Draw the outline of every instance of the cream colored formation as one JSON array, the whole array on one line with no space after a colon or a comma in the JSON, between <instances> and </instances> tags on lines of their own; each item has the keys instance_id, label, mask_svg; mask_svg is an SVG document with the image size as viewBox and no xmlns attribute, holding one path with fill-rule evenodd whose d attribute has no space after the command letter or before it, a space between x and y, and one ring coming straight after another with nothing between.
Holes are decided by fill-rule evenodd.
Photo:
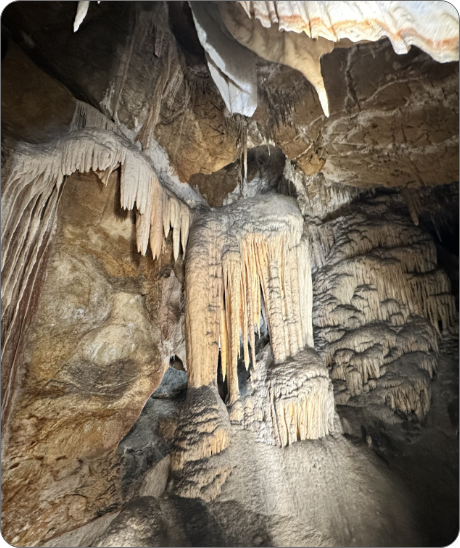
<instances>
[{"instance_id":1,"label":"cream colored formation","mask_svg":"<svg viewBox=\"0 0 460 548\"><path fill-rule=\"evenodd\" d=\"M232 470L232 466L227 462L225 449L229 446L231 431L227 410L215 387L211 385L188 389L186 399L182 408L178 426L175 432L174 442L171 454L171 468L170 489L176 494L190 498L201 498L205 500L213 500L219 493L223 484ZM209 459L204 467L203 459Z\"/></svg>"},{"instance_id":2,"label":"cream colored formation","mask_svg":"<svg viewBox=\"0 0 460 548\"><path fill-rule=\"evenodd\" d=\"M450 283L445 273L437 268L435 246L430 236L416 227L406 218L390 211L389 197L382 197L363 204L356 204L354 212L341 216L317 229L310 227L316 267L314 322L318 333L317 349L325 358L335 383L336 403L344 405L388 405L393 409L409 414L413 412L421 418L428 413L430 405L430 381L436 370L436 354L439 335L454 336L458 328L454 297L450 292Z\"/></svg>"},{"instance_id":3,"label":"cream colored formation","mask_svg":"<svg viewBox=\"0 0 460 548\"><path fill-rule=\"evenodd\" d=\"M3 213L2 230L14 231L20 218L16 215L12 221L13 211L24 211L32 198L43 193L47 189L60 188L66 177L76 172L96 172L101 181L106 185L112 172L120 167L121 208L131 210L135 208L138 214L137 223L137 250L145 256L149 242L154 258L159 256L163 239L168 236L171 227L173 231L174 254L177 259L181 245L185 253L190 221L190 214L188 206L160 184L153 167L147 157L123 138L110 131L93 128L71 131L64 137L55 142L44 145L31 145L23 143L15 155L15 162L11 174L6 182L2 202ZM9 243L6 239L7 251Z\"/></svg>"},{"instance_id":4,"label":"cream colored formation","mask_svg":"<svg viewBox=\"0 0 460 548\"><path fill-rule=\"evenodd\" d=\"M428 5L424 2L401 1L383 2L355 1L339 2L327 0L304 1L261 1L243 0L239 2L248 17L259 21L264 28L269 28L274 25L278 25L280 31L304 33L312 39L325 38L333 42L346 39L356 42L363 40L376 41L385 37L389 38L396 53L401 54L407 53L412 45L416 45L439 62L446 62L458 60L459 44L458 14L453 5L440 1L432 2Z\"/></svg>"},{"instance_id":5,"label":"cream colored formation","mask_svg":"<svg viewBox=\"0 0 460 548\"><path fill-rule=\"evenodd\" d=\"M458 15L454 7L446 2L412 2L408 1L382 2L355 1L339 2L321 0L308 2L288 1L247 1L218 3L226 27L237 41L266 60L287 65L301 72L315 89L325 115L329 116L329 103L326 88L321 71L321 57L339 47L350 47L359 42L374 42L385 37L389 38L396 53L401 54L407 53L413 44L440 62L456 61L459 57L459 26Z\"/></svg>"},{"instance_id":6,"label":"cream colored formation","mask_svg":"<svg viewBox=\"0 0 460 548\"><path fill-rule=\"evenodd\" d=\"M271 445L287 446L299 440L323 438L337 429L334 423L335 412L333 388L329 373L324 362L312 348L302 350L292 357L279 364L274 364L270 344L258 356L257 366L251 375L250 392L244 399L241 417L232 416L234 422L238 422L245 428L255 431L259 440Z\"/></svg>"},{"instance_id":7,"label":"cream colored formation","mask_svg":"<svg viewBox=\"0 0 460 548\"><path fill-rule=\"evenodd\" d=\"M293 199L277 195L266 195L250 199L203 214L198 218L192 229L186 264L187 319L187 347L190 386L197 387L210 384L216 377L220 349L223 373L228 379L231 403L238 399L237 365L241 338L245 365L249 366L251 353L255 365L255 332L260 326L261 309L265 310L275 361L279 363L306 346L313 344L311 320L312 295L308 245L302 238L303 219Z\"/></svg>"},{"instance_id":8,"label":"cream colored formation","mask_svg":"<svg viewBox=\"0 0 460 548\"><path fill-rule=\"evenodd\" d=\"M334 414L334 401L331 382L327 369L312 349L309 355L304 348L313 346L310 254L307 240L303 236L303 218L294 199L284 196L269 194L243 200L229 206L198 213L191 230L186 261L186 319L187 367L189 382L188 394L176 433L172 462L174 491L189 497L214 498L231 470L225 462L225 450L230 441L230 425L227 412L216 389L217 372L220 355L223 377L227 379L230 419L259 432L260 439L268 443L283 446L301 439L315 439L325 436L331 431ZM252 362L251 376L260 389L251 399L242 400L238 378L238 363L241 358L247 370ZM270 363L260 362L255 357L255 333L260 331L262 314L270 334ZM222 461L214 459L204 468L199 461L223 452Z\"/></svg>"}]
</instances>

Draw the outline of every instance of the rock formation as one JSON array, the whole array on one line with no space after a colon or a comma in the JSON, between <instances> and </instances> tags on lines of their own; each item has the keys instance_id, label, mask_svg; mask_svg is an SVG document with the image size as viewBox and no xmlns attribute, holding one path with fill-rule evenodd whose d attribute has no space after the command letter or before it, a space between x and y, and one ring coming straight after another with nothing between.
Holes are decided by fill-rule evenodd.
<instances>
[{"instance_id":1,"label":"rock formation","mask_svg":"<svg viewBox=\"0 0 460 548\"><path fill-rule=\"evenodd\" d=\"M436 249L430 236L416 228L410 220L391 212L388 199L381 197L356 206L352 214L342 216L311 231L316 251L315 293L316 297L314 322L317 327L317 348L323 354L337 384L336 401L343 405L363 397L369 405L389 405L391 409L423 417L428 413L430 402L430 380L436 372L437 331L455 334L457 318L454 299L450 292L450 283L444 272L436 268Z\"/></svg>"},{"instance_id":2,"label":"rock formation","mask_svg":"<svg viewBox=\"0 0 460 548\"><path fill-rule=\"evenodd\" d=\"M451 543L458 531L458 15L448 2L109 2L11 3L2 18L2 419L2 536L13 546L319 546L442 545Z\"/></svg>"}]
</instances>

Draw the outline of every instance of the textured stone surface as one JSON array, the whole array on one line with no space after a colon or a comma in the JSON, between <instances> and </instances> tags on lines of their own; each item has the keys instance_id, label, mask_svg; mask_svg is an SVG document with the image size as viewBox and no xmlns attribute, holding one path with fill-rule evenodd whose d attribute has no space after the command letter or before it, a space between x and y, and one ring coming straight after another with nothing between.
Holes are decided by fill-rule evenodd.
<instances>
[{"instance_id":1,"label":"textured stone surface","mask_svg":"<svg viewBox=\"0 0 460 548\"><path fill-rule=\"evenodd\" d=\"M325 119L314 91L305 81L301 74L280 65L266 65L259 73L265 105L261 104L253 116L261 127L272 125L273 140L290 159L294 159L308 176L321 171L327 182L366 187L435 184L450 183L458 179L458 63L439 64L415 48L405 55L395 55L389 42L384 40L377 43L359 45L349 49L340 49L323 57L321 64L330 104L330 117ZM372 170L372 182L367 176ZM281 122L279 127L273 127L276 122Z\"/></svg>"},{"instance_id":2,"label":"textured stone surface","mask_svg":"<svg viewBox=\"0 0 460 548\"><path fill-rule=\"evenodd\" d=\"M96 543L100 546L308 546L361 545L376 546L390 541L394 545L413 545L423 541L416 528L410 494L401 481L365 444L355 444L341 436L313 441L304 441L282 449L255 442L253 432L236 431L226 452L201 461L201 469L211 474L220 470L212 461L225 459L233 469L223 486L221 494L210 504L201 498L184 499L175 495L173 491L157 499L146 497L134 499L122 511ZM306 491L314 499L314 504L303 503ZM372 527L365 526L371 521Z\"/></svg>"},{"instance_id":3,"label":"textured stone surface","mask_svg":"<svg viewBox=\"0 0 460 548\"><path fill-rule=\"evenodd\" d=\"M150 3L111 2L91 5L87 16L77 33L73 33L74 4L57 3L52 6L34 2L24 6L9 6L5 18L16 39L44 69L50 71L73 92L76 97L90 103L117 120L136 135L149 118L152 107L165 96L155 134L160 145L167 151L180 179L186 182L193 173L211 173L234 161L237 155L237 127L223 116L223 102L215 88L208 83L210 77L203 59L184 55L168 25L168 9L164 2ZM171 70L163 90L156 85L169 65ZM181 40L190 43L182 31Z\"/></svg>"},{"instance_id":4,"label":"textured stone surface","mask_svg":"<svg viewBox=\"0 0 460 548\"><path fill-rule=\"evenodd\" d=\"M168 529L163 516L161 506L155 498L151 497L141 497L133 500L125 507L123 511L110 525L107 531L95 542L94 546L151 546L153 547L170 546L170 537Z\"/></svg>"},{"instance_id":5,"label":"textured stone surface","mask_svg":"<svg viewBox=\"0 0 460 548\"><path fill-rule=\"evenodd\" d=\"M164 489L169 470L170 451L177 425L182 398L172 400L158 399L151 397L144 406L141 414L131 429L121 441L117 451L120 456L121 466L121 492L124 502L135 496L142 490L146 490L145 495L154 495L149 489L159 489L154 483L162 484ZM158 482L154 481L157 476L159 478Z\"/></svg>"},{"instance_id":6,"label":"textured stone surface","mask_svg":"<svg viewBox=\"0 0 460 548\"><path fill-rule=\"evenodd\" d=\"M44 546L52 548L67 547L91 546L94 540L100 536L107 528L114 519L118 516L119 512L114 512L105 515L93 521L88 524L45 542Z\"/></svg>"},{"instance_id":7,"label":"textured stone surface","mask_svg":"<svg viewBox=\"0 0 460 548\"><path fill-rule=\"evenodd\" d=\"M324 117L315 91L300 73L285 66L259 61L259 106L252 118L258 125L251 124L249 133L256 144L269 138L309 176L322 171L327 182L366 187L375 185L396 186L450 183L458 179L458 63L437 63L415 47L406 55L397 55L388 40L381 41L337 50L322 57L321 68L329 98L330 118ZM62 4L47 5L35 2L10 5L5 12L4 23L34 59L68 86L76 96L91 103L112 116L116 107L118 120L136 135L149 118L152 105L162 102L155 136L168 153L181 181L188 181L194 173L210 174L233 162L243 139L238 120L226 118L222 99L210 78L187 7L180 3L170 12L159 3L154 5L121 3L91 4L87 17L77 33L71 33L75 6ZM165 65L164 53L170 47L172 52L169 80L162 90L156 87ZM166 29L169 15L173 18L172 33ZM373 172L372 184L366 176L369 170ZM29 36L28 42L21 31Z\"/></svg>"},{"instance_id":8,"label":"textured stone surface","mask_svg":"<svg viewBox=\"0 0 460 548\"><path fill-rule=\"evenodd\" d=\"M2 60L2 130L19 138L31 141L44 140L56 137L65 132L72 119L76 102L68 90L61 84L38 68L24 52L11 39L5 47L6 51L5 56Z\"/></svg>"},{"instance_id":9,"label":"textured stone surface","mask_svg":"<svg viewBox=\"0 0 460 548\"><path fill-rule=\"evenodd\" d=\"M135 227L133 215L120 210L117 176L115 172L107 188L103 187L95 175L75 175L66 182L60 206L58 226L34 320L24 339L19 362L23 382L16 398L14 417L10 424L8 445L4 446L2 532L10 542L28 544L57 535L113 509L120 501L117 444L133 424L149 396L160 383L164 368L169 364L161 359L161 298L164 269L170 270L170 246L158 262L138 254L135 245Z\"/></svg>"},{"instance_id":10,"label":"textured stone surface","mask_svg":"<svg viewBox=\"0 0 460 548\"><path fill-rule=\"evenodd\" d=\"M445 273L437 268L435 245L430 235L414 225L407 217L397 213L397 203L391 203L391 196L382 196L358 202L352 210L345 208L338 211L333 219L319 227L311 226L307 228L312 238L316 267L314 275L314 311L315 345L319 353L325 357L334 380L337 404L364 407L367 413L389 423L401 422L413 413L421 420L427 415L430 405L430 380L436 373L438 334L454 338L458 320L454 299L450 292L450 283ZM396 416L384 407L390 407Z\"/></svg>"},{"instance_id":11,"label":"textured stone surface","mask_svg":"<svg viewBox=\"0 0 460 548\"><path fill-rule=\"evenodd\" d=\"M308 393L310 374L328 373L312 353L307 364L285 360L256 380L252 356L246 370L236 321L233 349L239 355L231 382L222 379L221 334L213 338L215 354L206 386L188 390L184 326L184 259L172 263L170 236L157 262L137 254L134 215L121 211L118 174L104 188L94 173L69 176L60 199L57 230L21 326L23 336L12 344L19 370L10 421L2 426L2 536L13 545L86 546L226 546L447 545L458 531L458 350L450 336L456 322L452 282L458 305L458 185L442 186L458 179L458 64L438 64L415 48L402 57L395 54L387 41L359 45L324 56L322 66L332 115L326 120L312 86L294 70L259 60L259 107L252 121L229 117L209 75L187 3L93 2L78 33L71 32L77 3L24 2L9 5L1 22L10 38L3 64L3 170L18 138L39 141L60 136L70 122L76 99L90 103L121 124L129 139L139 138L158 170L168 168L153 138L164 148L178 177L197 187L210 206L237 212L226 218L228 234L234 234L237 220L249 227L256 195L276 192L291 196L298 223L311 237L315 290L314 339L335 383L337 408L345 435L338 428L322 440L297 441L296 421L291 420L281 448L272 445L275 435L260 435L264 417L254 407L245 414L257 422L256 432L243 430L244 400L250 403L254 388L266 390L265 411L273 413L278 395L287 402L277 418L294 419L300 395ZM205 256L195 279L205 284L199 310L209 311L213 268L222 264ZM271 217L274 237L285 219L276 204L259 217L262 233ZM260 337L251 343L258 352L270 341L264 320ZM394 388L403 387L409 397L384 398ZM288 338L283 328L271 342L273 349ZM289 331L291 310L280 308ZM215 239L223 227L217 222L210 232ZM242 184L247 144L247 180ZM200 373L205 363L198 359L193 367ZM381 295L394 290L394 302Z\"/></svg>"}]
</instances>

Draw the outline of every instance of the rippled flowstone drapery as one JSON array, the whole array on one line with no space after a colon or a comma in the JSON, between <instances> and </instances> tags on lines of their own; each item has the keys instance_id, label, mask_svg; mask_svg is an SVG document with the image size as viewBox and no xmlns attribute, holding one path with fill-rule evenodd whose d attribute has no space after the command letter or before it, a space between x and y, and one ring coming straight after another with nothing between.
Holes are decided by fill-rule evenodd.
<instances>
[{"instance_id":1,"label":"rippled flowstone drapery","mask_svg":"<svg viewBox=\"0 0 460 548\"><path fill-rule=\"evenodd\" d=\"M316 346L319 353L324 356L335 384L337 403L343 405L366 406L373 409L385 421L392 422L398 420L391 412L414 413L421 419L427 415L430 405L430 382L436 371L438 338L442 334L446 337L454 337L458 329L458 318L449 280L445 272L437 268L435 245L431 236L413 224L410 219L390 210L390 198L383 196L357 205L353 209L320 226L310 225L315 271L314 277Z\"/></svg>"}]
</instances>

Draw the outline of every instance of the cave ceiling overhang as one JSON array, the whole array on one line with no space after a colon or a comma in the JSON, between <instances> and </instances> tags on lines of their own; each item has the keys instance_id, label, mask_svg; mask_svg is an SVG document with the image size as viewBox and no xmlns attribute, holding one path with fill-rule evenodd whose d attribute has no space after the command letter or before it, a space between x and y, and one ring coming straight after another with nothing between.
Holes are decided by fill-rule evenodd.
<instances>
[{"instance_id":1,"label":"cave ceiling overhang","mask_svg":"<svg viewBox=\"0 0 460 548\"><path fill-rule=\"evenodd\" d=\"M77 99L90 104L113 121L132 142L139 141L144 152L170 166L161 169L172 172L178 184L189 183L192 175L208 176L242 158L248 148L275 144L306 179L320 174L326 184L345 184L359 187L384 186L418 186L449 183L458 179L458 14L448 2L303 2L195 2L155 3L83 2L57 3L47 10L29 7L33 16L26 18L19 5L11 6L2 24L10 36L47 72L65 85ZM204 201L196 194L196 204Z\"/></svg>"}]
</instances>

